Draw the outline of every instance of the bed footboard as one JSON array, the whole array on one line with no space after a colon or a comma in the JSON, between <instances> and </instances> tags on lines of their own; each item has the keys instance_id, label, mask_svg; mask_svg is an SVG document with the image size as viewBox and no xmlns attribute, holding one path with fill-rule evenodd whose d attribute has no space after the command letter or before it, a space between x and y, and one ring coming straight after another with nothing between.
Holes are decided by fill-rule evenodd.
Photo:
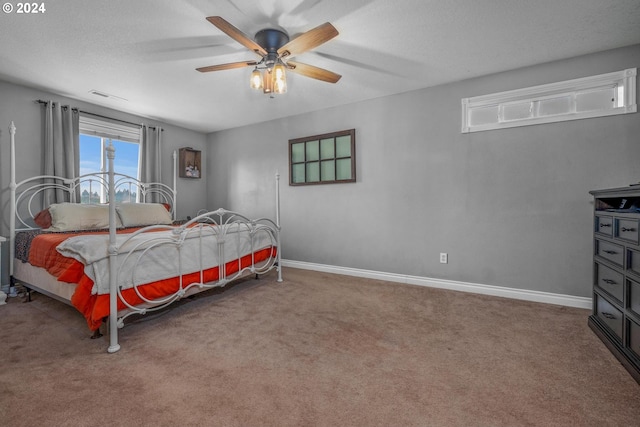
<instances>
[{"instance_id":1,"label":"bed footboard","mask_svg":"<svg viewBox=\"0 0 640 427\"><path fill-rule=\"evenodd\" d=\"M116 287L119 304L117 327L122 328L126 318L134 314L143 314L163 309L174 302L194 293L217 287L222 287L241 277L252 274L260 275L275 269L278 273L278 280L281 281L281 268L279 260L279 227L272 220L265 218L251 220L235 212L219 209L199 215L182 226L150 226L117 240L115 245ZM93 266L96 275L106 274L107 262L98 261ZM97 292L106 292L104 279L96 277ZM160 297L154 296L161 292L167 294ZM122 306L126 308L123 313Z\"/></svg>"}]
</instances>

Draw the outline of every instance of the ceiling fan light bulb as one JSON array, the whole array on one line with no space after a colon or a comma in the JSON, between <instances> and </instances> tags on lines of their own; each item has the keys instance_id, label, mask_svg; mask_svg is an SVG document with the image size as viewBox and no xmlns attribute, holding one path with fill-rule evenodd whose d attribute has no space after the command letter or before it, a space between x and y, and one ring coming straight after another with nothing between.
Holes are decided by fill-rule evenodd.
<instances>
[{"instance_id":1,"label":"ceiling fan light bulb","mask_svg":"<svg viewBox=\"0 0 640 427\"><path fill-rule=\"evenodd\" d=\"M282 63L279 63L274 66L272 73L273 81L273 88L275 93L281 94L287 91L285 68Z\"/></svg>"},{"instance_id":2,"label":"ceiling fan light bulb","mask_svg":"<svg viewBox=\"0 0 640 427\"><path fill-rule=\"evenodd\" d=\"M255 89L260 90L263 86L263 80L262 75L258 69L257 68L251 73L250 82L250 88Z\"/></svg>"},{"instance_id":3,"label":"ceiling fan light bulb","mask_svg":"<svg viewBox=\"0 0 640 427\"><path fill-rule=\"evenodd\" d=\"M273 67L273 71L274 79L284 79L285 77L285 68L283 64L282 63L278 63Z\"/></svg>"},{"instance_id":4,"label":"ceiling fan light bulb","mask_svg":"<svg viewBox=\"0 0 640 427\"><path fill-rule=\"evenodd\" d=\"M274 92L278 94L281 94L286 93L287 89L286 82L282 80L277 80L279 81L274 82Z\"/></svg>"}]
</instances>

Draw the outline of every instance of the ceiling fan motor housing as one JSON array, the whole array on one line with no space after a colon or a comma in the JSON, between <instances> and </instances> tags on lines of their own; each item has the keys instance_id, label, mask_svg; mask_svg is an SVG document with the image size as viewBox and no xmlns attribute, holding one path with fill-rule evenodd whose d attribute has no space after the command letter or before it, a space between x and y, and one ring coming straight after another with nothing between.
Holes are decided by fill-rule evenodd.
<instances>
[{"instance_id":1,"label":"ceiling fan motor housing","mask_svg":"<svg viewBox=\"0 0 640 427\"><path fill-rule=\"evenodd\" d=\"M284 32L280 30L274 29L264 29L259 31L255 35L255 41L261 46L268 52L277 52L278 49L284 45L289 42L289 36Z\"/></svg>"},{"instance_id":2,"label":"ceiling fan motor housing","mask_svg":"<svg viewBox=\"0 0 640 427\"><path fill-rule=\"evenodd\" d=\"M255 35L255 42L264 48L268 53L265 59L265 64L268 68L275 63L278 57L277 50L289 42L289 36L283 31L275 29L264 29L259 31Z\"/></svg>"}]
</instances>

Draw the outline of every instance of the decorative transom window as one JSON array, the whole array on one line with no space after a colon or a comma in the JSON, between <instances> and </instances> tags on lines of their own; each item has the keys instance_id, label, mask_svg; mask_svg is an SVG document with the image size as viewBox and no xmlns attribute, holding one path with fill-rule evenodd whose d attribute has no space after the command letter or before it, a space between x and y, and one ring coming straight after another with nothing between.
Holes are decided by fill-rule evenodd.
<instances>
[{"instance_id":1,"label":"decorative transom window","mask_svg":"<svg viewBox=\"0 0 640 427\"><path fill-rule=\"evenodd\" d=\"M637 112L636 97L636 82L637 68L632 68L616 72L521 89L474 97L462 99L462 133L581 119Z\"/></svg>"},{"instance_id":2,"label":"decorative transom window","mask_svg":"<svg viewBox=\"0 0 640 427\"><path fill-rule=\"evenodd\" d=\"M289 140L289 152L290 178L289 182L291 186L300 185L356 182L355 129L336 132Z\"/></svg>"}]
</instances>

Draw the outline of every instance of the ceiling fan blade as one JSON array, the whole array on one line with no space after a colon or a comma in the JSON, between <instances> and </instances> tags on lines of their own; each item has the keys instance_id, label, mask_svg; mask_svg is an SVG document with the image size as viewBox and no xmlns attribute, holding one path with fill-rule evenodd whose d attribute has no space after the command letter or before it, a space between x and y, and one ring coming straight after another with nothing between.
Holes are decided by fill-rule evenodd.
<instances>
[{"instance_id":1,"label":"ceiling fan blade","mask_svg":"<svg viewBox=\"0 0 640 427\"><path fill-rule=\"evenodd\" d=\"M331 83L335 83L339 81L341 77L341 75L332 72L324 69L306 64L301 63L292 61L288 61L286 65L290 71L312 78L323 81Z\"/></svg>"},{"instance_id":2,"label":"ceiling fan blade","mask_svg":"<svg viewBox=\"0 0 640 427\"><path fill-rule=\"evenodd\" d=\"M222 64L202 67L195 69L200 72L209 72L214 71L225 70L257 65L257 61L246 61L242 62L238 62Z\"/></svg>"},{"instance_id":3,"label":"ceiling fan blade","mask_svg":"<svg viewBox=\"0 0 640 427\"><path fill-rule=\"evenodd\" d=\"M303 53L316 47L330 40L339 34L336 28L328 22L304 33L290 41L277 50L278 55L285 58L294 56Z\"/></svg>"},{"instance_id":4,"label":"ceiling fan blade","mask_svg":"<svg viewBox=\"0 0 640 427\"><path fill-rule=\"evenodd\" d=\"M266 50L237 28L219 16L211 16L206 18L209 22L238 42L263 57L267 55Z\"/></svg>"}]
</instances>

